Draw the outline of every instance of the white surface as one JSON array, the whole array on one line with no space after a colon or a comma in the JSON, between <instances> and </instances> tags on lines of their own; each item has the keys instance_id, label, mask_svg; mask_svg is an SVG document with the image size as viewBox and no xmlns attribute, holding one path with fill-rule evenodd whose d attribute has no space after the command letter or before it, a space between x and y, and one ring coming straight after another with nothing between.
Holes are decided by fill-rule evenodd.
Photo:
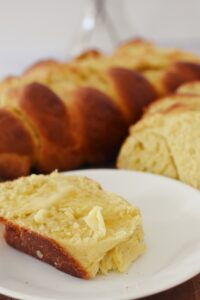
<instances>
[{"instance_id":1,"label":"white surface","mask_svg":"<svg viewBox=\"0 0 200 300\"><path fill-rule=\"evenodd\" d=\"M0 0L0 39L1 43L0 52L0 78L12 73L18 74L27 66L34 61L44 57L57 57L64 58L68 56L71 43L75 42L77 38L80 21L86 6L86 0L19 0L15 1L11 0ZM125 14L127 14L132 32L130 36L143 36L147 38L161 41L163 44L171 46L180 46L200 53L200 31L199 33L200 21L199 15L200 7L200 0L134 0L106 0L111 17L119 29L125 25L121 23L121 14L113 17L115 10L116 2L123 1ZM103 37L96 34L93 39L93 45L99 46L103 49L108 49L108 44ZM124 38L127 39L127 32L124 32Z\"/></svg>"},{"instance_id":2,"label":"white surface","mask_svg":"<svg viewBox=\"0 0 200 300\"><path fill-rule=\"evenodd\" d=\"M78 174L85 175L99 181L105 189L115 192L123 196L133 203L140 207L144 221L145 239L148 248L146 253L141 257L132 265L127 274L110 274L106 276L99 276L93 280L87 281L75 278L63 273L44 263L38 261L7 246L1 237L0 242L0 292L4 294L25 300L44 300L49 299L62 300L66 299L75 300L79 299L86 300L90 300L105 299L109 300L116 299L133 299L155 293L172 287L192 277L200 272L200 233L199 235L200 221L199 215L200 209L200 193L196 190L179 182L167 178L154 175L126 171L104 170L84 170L86 171L68 172L67 174Z\"/></svg>"}]
</instances>

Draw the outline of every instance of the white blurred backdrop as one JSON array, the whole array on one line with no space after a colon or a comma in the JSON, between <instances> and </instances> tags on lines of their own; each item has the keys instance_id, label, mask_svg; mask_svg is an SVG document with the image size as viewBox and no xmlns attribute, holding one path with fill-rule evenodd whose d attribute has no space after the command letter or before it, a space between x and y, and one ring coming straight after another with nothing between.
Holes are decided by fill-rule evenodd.
<instances>
[{"instance_id":1,"label":"white blurred backdrop","mask_svg":"<svg viewBox=\"0 0 200 300\"><path fill-rule=\"evenodd\" d=\"M81 18L83 16L87 1L82 0L0 0L0 78L11 73L19 73L29 64L38 59L49 57L53 57L66 58L69 54L71 47L77 40ZM130 36L141 36L158 41L161 45L178 46L200 53L200 0L195 0L106 0L107 9L112 20L115 7L119 1L123 2L124 8L124 12L130 25L130 30L125 29L124 38L126 39ZM96 34L93 38L93 44L102 46L103 49L110 49L108 42L103 35ZM123 29L124 24L120 23L121 20L119 12L114 19L118 29Z\"/></svg>"}]
</instances>

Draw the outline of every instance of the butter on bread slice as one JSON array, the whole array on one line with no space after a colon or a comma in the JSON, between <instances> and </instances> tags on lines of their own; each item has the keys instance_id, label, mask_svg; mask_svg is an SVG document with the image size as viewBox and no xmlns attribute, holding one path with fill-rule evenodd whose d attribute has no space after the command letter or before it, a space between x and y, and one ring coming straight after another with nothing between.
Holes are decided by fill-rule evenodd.
<instances>
[{"instance_id":1,"label":"butter on bread slice","mask_svg":"<svg viewBox=\"0 0 200 300\"><path fill-rule=\"evenodd\" d=\"M75 276L87 279L92 278L98 273L106 273L109 271L117 271L124 272L135 259L144 252L143 234L141 217L139 210L131 205L125 200L118 196L103 190L98 183L86 177L78 176L66 176L55 172L49 175L33 175L8 182L0 184L0 221L6 225L5 238L8 244L39 259L52 265L60 270Z\"/></svg>"}]
</instances>

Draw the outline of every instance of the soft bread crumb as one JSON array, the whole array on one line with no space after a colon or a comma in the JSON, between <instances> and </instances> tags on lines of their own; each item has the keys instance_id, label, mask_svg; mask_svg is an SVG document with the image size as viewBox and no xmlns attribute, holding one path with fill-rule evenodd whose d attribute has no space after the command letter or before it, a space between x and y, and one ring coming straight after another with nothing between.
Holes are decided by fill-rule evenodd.
<instances>
[{"instance_id":1,"label":"soft bread crumb","mask_svg":"<svg viewBox=\"0 0 200 300\"><path fill-rule=\"evenodd\" d=\"M200 189L200 178L199 174L200 166L200 136L199 132L200 122L200 97L181 95L176 95L176 97L172 96L166 98L162 101L158 101L151 105L147 114L135 125L131 127L130 133L120 151L118 158L117 166L122 169L130 169L163 175L177 179L196 188Z\"/></svg>"}]
</instances>

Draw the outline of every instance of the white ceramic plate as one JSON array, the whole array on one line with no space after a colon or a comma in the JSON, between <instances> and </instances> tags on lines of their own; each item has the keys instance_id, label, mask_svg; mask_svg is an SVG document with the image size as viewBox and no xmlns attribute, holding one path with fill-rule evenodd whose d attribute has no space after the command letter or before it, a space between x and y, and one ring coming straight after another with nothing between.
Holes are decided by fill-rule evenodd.
<instances>
[{"instance_id":1,"label":"white ceramic plate","mask_svg":"<svg viewBox=\"0 0 200 300\"><path fill-rule=\"evenodd\" d=\"M174 180L149 174L128 171L106 170L84 170L82 171L69 172L65 174L78 174L85 175L100 182L104 188L119 194L138 206L141 210L144 222L145 238L147 246L147 252L134 263L126 274L113 273L106 276L98 276L93 280L87 281L75 278L59 271L48 265L26 255L18 252L5 244L1 229L0 240L0 293L13 297L25 300L45 300L49 299L62 300L76 300L105 299L109 300L118 299L134 299L156 293L165 290L181 283L192 277L200 272L200 194L197 190Z\"/></svg>"}]
</instances>

